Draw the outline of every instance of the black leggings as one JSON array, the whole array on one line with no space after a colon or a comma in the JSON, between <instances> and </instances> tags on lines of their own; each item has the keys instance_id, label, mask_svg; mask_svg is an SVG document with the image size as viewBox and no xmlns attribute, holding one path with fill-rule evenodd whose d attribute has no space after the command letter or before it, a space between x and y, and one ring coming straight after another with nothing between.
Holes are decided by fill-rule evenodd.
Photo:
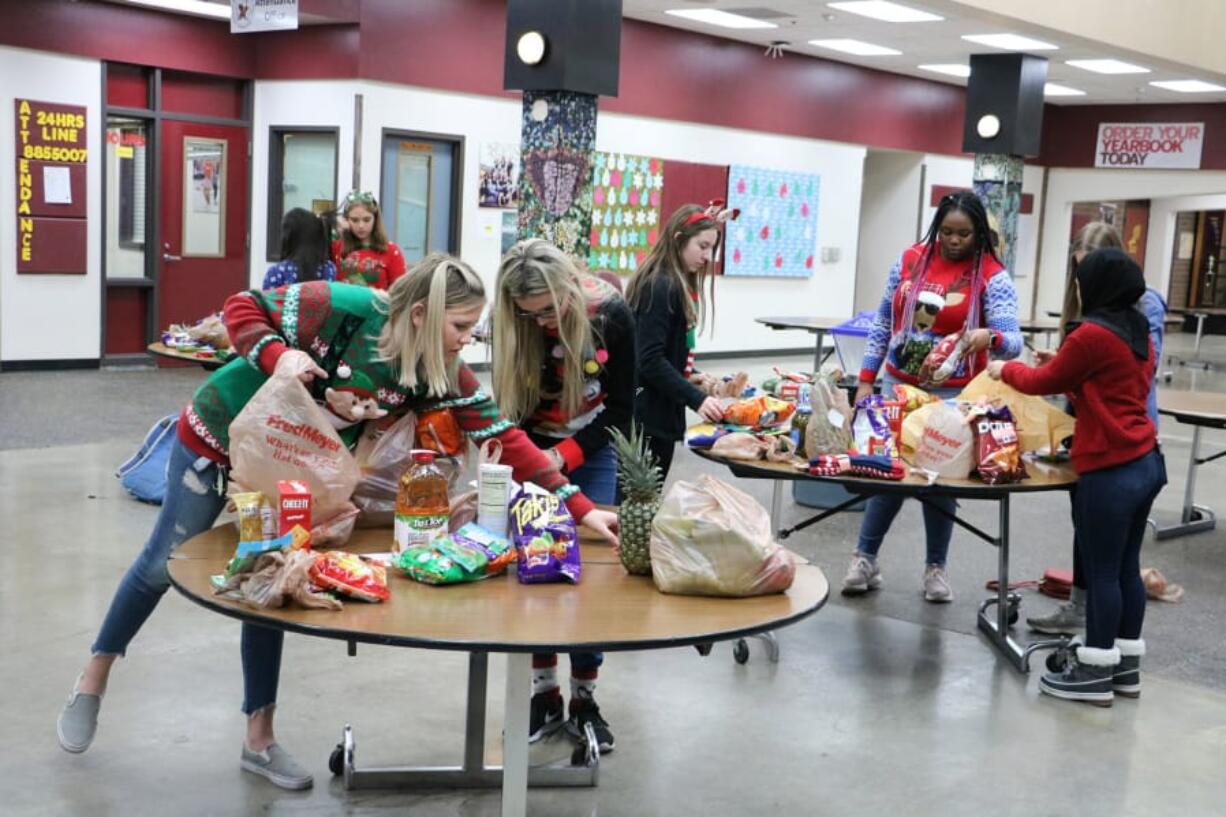
<instances>
[{"instance_id":1,"label":"black leggings","mask_svg":"<svg viewBox=\"0 0 1226 817\"><path fill-rule=\"evenodd\" d=\"M676 447L677 441L648 435L647 439L648 447L654 455L661 470L662 480L666 480L670 470Z\"/></svg>"}]
</instances>

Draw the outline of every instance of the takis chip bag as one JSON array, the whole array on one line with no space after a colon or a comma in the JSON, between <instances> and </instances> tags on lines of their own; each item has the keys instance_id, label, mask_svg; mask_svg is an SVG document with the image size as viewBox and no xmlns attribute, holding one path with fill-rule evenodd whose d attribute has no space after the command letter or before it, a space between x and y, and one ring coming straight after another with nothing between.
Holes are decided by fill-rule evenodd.
<instances>
[{"instance_id":1,"label":"takis chip bag","mask_svg":"<svg viewBox=\"0 0 1226 817\"><path fill-rule=\"evenodd\" d=\"M332 590L342 595L369 602L379 602L390 598L385 569L381 566L367 563L354 554L342 551L328 551L319 554L310 570L310 576L315 585L323 589Z\"/></svg>"},{"instance_id":2,"label":"takis chip bag","mask_svg":"<svg viewBox=\"0 0 1226 817\"><path fill-rule=\"evenodd\" d=\"M518 563L517 574L520 583L538 583L564 581L578 583L581 571L579 544L575 523L563 502L555 495L531 483L526 482L510 506L510 529Z\"/></svg>"}]
</instances>

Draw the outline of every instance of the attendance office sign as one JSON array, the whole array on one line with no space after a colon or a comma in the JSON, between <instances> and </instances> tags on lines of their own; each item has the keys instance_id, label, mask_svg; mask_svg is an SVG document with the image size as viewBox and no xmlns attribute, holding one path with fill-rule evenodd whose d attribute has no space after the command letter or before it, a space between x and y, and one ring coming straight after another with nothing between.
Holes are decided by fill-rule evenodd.
<instances>
[{"instance_id":1,"label":"attendance office sign","mask_svg":"<svg viewBox=\"0 0 1226 817\"><path fill-rule=\"evenodd\" d=\"M1095 167L1141 169L1200 169L1205 123L1100 123L1096 142Z\"/></svg>"}]
</instances>

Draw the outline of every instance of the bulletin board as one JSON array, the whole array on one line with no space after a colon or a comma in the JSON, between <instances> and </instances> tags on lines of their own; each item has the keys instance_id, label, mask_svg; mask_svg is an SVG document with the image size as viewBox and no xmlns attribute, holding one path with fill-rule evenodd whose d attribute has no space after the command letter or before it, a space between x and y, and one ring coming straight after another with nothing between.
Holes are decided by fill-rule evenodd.
<instances>
[{"instance_id":1,"label":"bulletin board","mask_svg":"<svg viewBox=\"0 0 1226 817\"><path fill-rule=\"evenodd\" d=\"M806 278L813 275L817 237L817 215L820 187L820 176L792 171L734 165L729 168L728 205L741 211L738 219L728 225L725 258L725 274L732 276L779 277Z\"/></svg>"},{"instance_id":2,"label":"bulletin board","mask_svg":"<svg viewBox=\"0 0 1226 817\"><path fill-rule=\"evenodd\" d=\"M85 107L57 104L25 99L15 99L15 149L17 177L17 273L22 274L85 274L87 270L86 163L88 155Z\"/></svg>"}]
</instances>

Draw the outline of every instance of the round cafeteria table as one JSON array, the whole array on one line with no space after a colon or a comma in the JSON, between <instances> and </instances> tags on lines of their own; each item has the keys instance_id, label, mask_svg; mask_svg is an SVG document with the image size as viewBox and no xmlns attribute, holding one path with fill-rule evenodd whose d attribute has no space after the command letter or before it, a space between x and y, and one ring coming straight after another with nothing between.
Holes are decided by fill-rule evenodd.
<instances>
[{"instance_id":1,"label":"round cafeteria table","mask_svg":"<svg viewBox=\"0 0 1226 817\"><path fill-rule=\"evenodd\" d=\"M990 485L977 479L938 479L930 484L924 476L910 474L898 481L849 476L813 476L791 464L760 461L752 462L722 458L700 449L692 449L696 454L727 467L735 477L747 479L768 479L774 481L771 509L772 522L782 540L793 533L850 508L872 494L900 494L917 499L943 515L948 515L944 509L926 502L930 498L941 496L964 500L984 500L996 502L998 507L998 532L994 537L954 514L950 518L954 523L998 549L997 596L986 599L979 607L977 625L993 645L1022 673L1029 672L1029 657L1036 650L1057 646L1062 642L1035 642L1023 647L1013 640L1008 633L1009 626L1017 617L1020 597L1008 591L1010 535L1010 499L1015 494L1069 490L1076 484L1076 475L1067 463L1054 464L1027 462L1028 478L1019 483ZM783 481L812 480L839 484L851 495L849 499L785 530L777 529ZM997 608L995 619L988 615L989 607Z\"/></svg>"},{"instance_id":2,"label":"round cafeteria table","mask_svg":"<svg viewBox=\"0 0 1226 817\"><path fill-rule=\"evenodd\" d=\"M233 358L235 353L227 349L221 353L197 353L181 351L158 342L147 345L147 351L158 357L201 365L207 372L221 368Z\"/></svg>"},{"instance_id":3,"label":"round cafeteria table","mask_svg":"<svg viewBox=\"0 0 1226 817\"><path fill-rule=\"evenodd\" d=\"M827 601L828 583L818 567L798 564L794 583L787 593L742 599L668 595L658 592L649 577L628 576L608 546L582 544L583 576L578 584L520 585L512 573L475 583L438 587L421 584L389 569L390 600L377 604L348 601L340 612L298 608L260 610L214 596L210 576L222 572L237 543L237 529L230 523L212 529L185 542L168 561L171 583L186 597L209 610L247 622L311 636L396 646L469 652L469 674L464 759L462 767L360 770L353 766L353 735L346 726L343 744L343 772L347 788L451 788L502 787L502 814L525 815L527 786L596 786L599 754L592 749L590 735L585 765L528 767L528 731L531 653L549 652L643 650L702 644L745 637L789 625L817 611ZM503 741L503 767L485 766L484 749L486 684L488 653L507 653L506 708ZM392 535L387 529L356 530L346 549L356 553L386 552Z\"/></svg>"}]
</instances>

